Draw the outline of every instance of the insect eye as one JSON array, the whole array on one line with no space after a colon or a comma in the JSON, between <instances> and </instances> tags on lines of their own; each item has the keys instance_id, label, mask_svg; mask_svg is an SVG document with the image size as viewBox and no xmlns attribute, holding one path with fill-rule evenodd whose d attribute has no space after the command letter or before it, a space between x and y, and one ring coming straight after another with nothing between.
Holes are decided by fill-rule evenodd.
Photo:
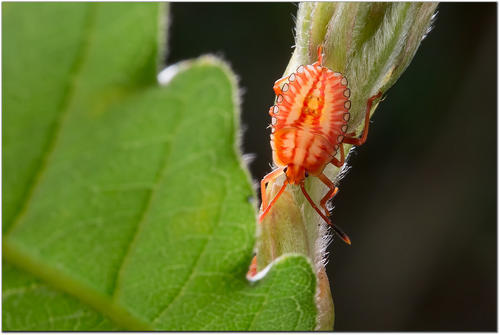
<instances>
[{"instance_id":1,"label":"insect eye","mask_svg":"<svg viewBox=\"0 0 500 335\"><path fill-rule=\"evenodd\" d=\"M287 171L288 167L285 167L283 171L285 174Z\"/></svg>"},{"instance_id":2,"label":"insect eye","mask_svg":"<svg viewBox=\"0 0 500 335\"><path fill-rule=\"evenodd\" d=\"M307 178L309 175L307 171L305 171L305 177Z\"/></svg>"}]
</instances>

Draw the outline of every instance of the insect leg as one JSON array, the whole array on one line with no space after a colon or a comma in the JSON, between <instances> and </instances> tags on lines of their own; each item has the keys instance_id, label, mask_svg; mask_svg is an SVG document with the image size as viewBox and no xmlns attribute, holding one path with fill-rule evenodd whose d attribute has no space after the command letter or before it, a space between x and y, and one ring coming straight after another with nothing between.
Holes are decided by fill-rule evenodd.
<instances>
[{"instance_id":1,"label":"insect leg","mask_svg":"<svg viewBox=\"0 0 500 335\"><path fill-rule=\"evenodd\" d=\"M288 81L288 76L285 76L275 81L274 86L273 84L273 89L276 95L278 95L282 94L282 88L283 84L287 79Z\"/></svg>"},{"instance_id":2,"label":"insect leg","mask_svg":"<svg viewBox=\"0 0 500 335\"><path fill-rule=\"evenodd\" d=\"M369 98L367 102L367 109L366 107L365 121L364 127L361 138L345 137L343 142L345 143L352 144L358 146L362 145L366 140L367 138L369 128L370 114L373 102L375 100L381 97L383 92L379 92L379 93Z\"/></svg>"},{"instance_id":3,"label":"insect leg","mask_svg":"<svg viewBox=\"0 0 500 335\"><path fill-rule=\"evenodd\" d=\"M274 108L274 106L271 106L268 113L269 113L270 116L274 116L273 110Z\"/></svg>"},{"instance_id":4,"label":"insect leg","mask_svg":"<svg viewBox=\"0 0 500 335\"><path fill-rule=\"evenodd\" d=\"M261 191L262 205L262 209L264 209L267 207L267 203L266 186L268 183L274 180L282 173L283 173L283 169L277 168L263 177L261 181Z\"/></svg>"},{"instance_id":5,"label":"insect leg","mask_svg":"<svg viewBox=\"0 0 500 335\"><path fill-rule=\"evenodd\" d=\"M329 191L327 193L322 199L320 202L321 208L322 206L325 211L325 213L329 213L326 207L326 202L331 199L337 194L338 190L338 189L328 177L322 173L317 177L325 184L329 187ZM334 224L329 220L328 222L332 227L339 237L346 243L350 245L351 243L350 239L339 227Z\"/></svg>"},{"instance_id":6,"label":"insect leg","mask_svg":"<svg viewBox=\"0 0 500 335\"><path fill-rule=\"evenodd\" d=\"M340 147L340 160L339 160L336 158L334 156L330 162L331 163L337 167L341 168L345 161L345 157L343 144L341 142Z\"/></svg>"},{"instance_id":7,"label":"insect leg","mask_svg":"<svg viewBox=\"0 0 500 335\"><path fill-rule=\"evenodd\" d=\"M250 279L257 274L257 258L258 257L254 256L251 263L248 271L246 276L247 276L248 279Z\"/></svg>"},{"instance_id":8,"label":"insect leg","mask_svg":"<svg viewBox=\"0 0 500 335\"><path fill-rule=\"evenodd\" d=\"M337 194L338 190L338 189L329 178L325 176L322 172L318 177L325 185L329 187L329 191L326 194L321 200L320 202L320 206L324 209L325 213L328 214L328 211L326 207L326 202L331 199Z\"/></svg>"},{"instance_id":9,"label":"insect leg","mask_svg":"<svg viewBox=\"0 0 500 335\"><path fill-rule=\"evenodd\" d=\"M282 186L276 195L271 202L267 207L262 207L263 211L259 217L259 222L262 222L265 217L268 213L272 207L284 191L286 186L287 186L288 182L289 181L285 180Z\"/></svg>"},{"instance_id":10,"label":"insect leg","mask_svg":"<svg viewBox=\"0 0 500 335\"><path fill-rule=\"evenodd\" d=\"M302 191L302 192L310 204L317 213L322 217L324 221L331 225L331 223L327 216L323 213L321 211L313 201L310 197L306 190L305 189L303 181L301 184L300 182L300 187Z\"/></svg>"}]
</instances>

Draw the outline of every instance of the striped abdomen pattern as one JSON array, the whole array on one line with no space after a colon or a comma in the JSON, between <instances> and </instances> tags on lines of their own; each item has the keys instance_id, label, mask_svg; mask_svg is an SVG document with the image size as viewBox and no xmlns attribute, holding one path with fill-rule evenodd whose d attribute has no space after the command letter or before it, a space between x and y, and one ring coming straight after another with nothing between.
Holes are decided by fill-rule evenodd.
<instances>
[{"instance_id":1,"label":"striped abdomen pattern","mask_svg":"<svg viewBox=\"0 0 500 335\"><path fill-rule=\"evenodd\" d=\"M350 92L347 79L337 72L332 71L317 62L311 65L301 66L287 78L286 82L275 88L277 96L275 105L270 110L272 131L271 140L274 161L279 167L292 166L303 169L312 175L318 175L337 153L346 133L350 116L349 110L351 102L349 100Z\"/></svg>"}]
</instances>

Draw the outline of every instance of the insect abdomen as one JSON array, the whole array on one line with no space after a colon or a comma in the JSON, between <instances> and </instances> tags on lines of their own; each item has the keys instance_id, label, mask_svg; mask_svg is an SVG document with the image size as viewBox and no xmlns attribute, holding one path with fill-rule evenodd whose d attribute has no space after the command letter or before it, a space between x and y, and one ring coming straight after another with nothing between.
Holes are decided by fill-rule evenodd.
<instances>
[{"instance_id":1,"label":"insect abdomen","mask_svg":"<svg viewBox=\"0 0 500 335\"><path fill-rule=\"evenodd\" d=\"M321 172L323 168L331 159L331 154L334 149L330 142L322 135L310 129L284 128L274 133L273 153L273 157L276 164L283 166L287 166L292 164L296 166L302 166L305 170L314 175Z\"/></svg>"}]
</instances>

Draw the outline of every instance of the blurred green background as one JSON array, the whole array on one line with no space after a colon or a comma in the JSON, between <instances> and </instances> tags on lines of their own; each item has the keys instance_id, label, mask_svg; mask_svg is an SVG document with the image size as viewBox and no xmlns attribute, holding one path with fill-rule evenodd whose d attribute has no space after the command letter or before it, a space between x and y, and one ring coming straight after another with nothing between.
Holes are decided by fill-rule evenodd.
<instances>
[{"instance_id":1,"label":"blurred green background","mask_svg":"<svg viewBox=\"0 0 500 335\"><path fill-rule=\"evenodd\" d=\"M341 191L335 200L333 218L351 237L353 244L350 248L335 238L330 248L328 271L335 302L337 331L495 331L497 326L497 236L496 219L497 151L496 142L497 8L497 3L443 3L438 6L439 13L433 30L423 42L412 63L381 104L372 120L368 142L350 155L351 170L341 183ZM272 84L282 75L292 52L294 21L297 5L289 3L172 3L168 63L209 53L221 56L230 63L239 78L243 93L242 119L246 129L243 138L243 151L257 155L250 168L256 182L270 171L271 155L267 111L273 100Z\"/></svg>"}]
</instances>

